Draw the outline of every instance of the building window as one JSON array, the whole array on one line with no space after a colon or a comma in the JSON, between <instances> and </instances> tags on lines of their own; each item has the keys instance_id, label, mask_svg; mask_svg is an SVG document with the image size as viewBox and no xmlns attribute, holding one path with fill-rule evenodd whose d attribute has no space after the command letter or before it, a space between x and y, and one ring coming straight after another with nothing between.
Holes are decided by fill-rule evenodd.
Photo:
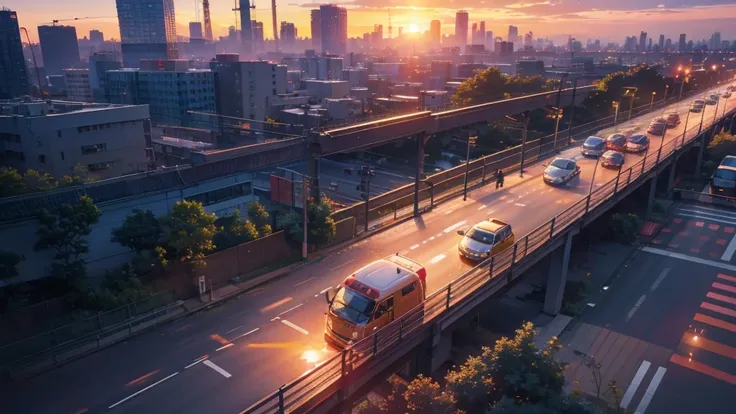
<instances>
[{"instance_id":1,"label":"building window","mask_svg":"<svg viewBox=\"0 0 736 414\"><path fill-rule=\"evenodd\" d=\"M20 135L14 134L4 133L0 133L0 140L10 142L20 143L21 138Z\"/></svg>"},{"instance_id":2,"label":"building window","mask_svg":"<svg viewBox=\"0 0 736 414\"><path fill-rule=\"evenodd\" d=\"M104 162L100 163L88 164L88 170L91 172L99 171L103 171L112 168L114 165L114 161L109 161L111 162Z\"/></svg>"},{"instance_id":3,"label":"building window","mask_svg":"<svg viewBox=\"0 0 736 414\"><path fill-rule=\"evenodd\" d=\"M102 143L98 144L82 146L81 145L81 150L82 154L90 154L102 152L106 151L106 143Z\"/></svg>"},{"instance_id":4,"label":"building window","mask_svg":"<svg viewBox=\"0 0 736 414\"><path fill-rule=\"evenodd\" d=\"M44 164L46 163L46 159L45 155L41 154L38 155L38 160L39 162Z\"/></svg>"},{"instance_id":5,"label":"building window","mask_svg":"<svg viewBox=\"0 0 736 414\"><path fill-rule=\"evenodd\" d=\"M61 157L61 160L65 160L65 156L64 152L62 152L60 153Z\"/></svg>"},{"instance_id":6,"label":"building window","mask_svg":"<svg viewBox=\"0 0 736 414\"><path fill-rule=\"evenodd\" d=\"M251 194L252 190L252 186L250 182L245 183L241 183L227 187L203 193L188 197L186 197L186 200L199 202L206 206L225 201L231 199Z\"/></svg>"}]
</instances>

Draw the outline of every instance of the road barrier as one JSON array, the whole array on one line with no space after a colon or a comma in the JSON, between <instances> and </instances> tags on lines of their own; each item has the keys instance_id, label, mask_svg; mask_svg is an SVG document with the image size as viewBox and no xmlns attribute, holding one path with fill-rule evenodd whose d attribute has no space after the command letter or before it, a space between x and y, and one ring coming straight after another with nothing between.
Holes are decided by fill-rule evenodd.
<instances>
[{"instance_id":1,"label":"road barrier","mask_svg":"<svg viewBox=\"0 0 736 414\"><path fill-rule=\"evenodd\" d=\"M385 366L386 360L396 360L396 349L432 329L441 329L444 320L452 318L454 310L463 307L469 297L483 289L496 291L514 280L514 266L524 266L523 260L547 244L552 246L590 212L603 205L608 201L617 202L614 196L623 192L628 193L630 184L639 184L648 178L647 173L660 163L696 139L699 125L697 123L693 128L672 138L657 149L649 148L643 159L629 168L621 170L617 176L516 242L513 246L486 260L432 294L420 305L373 334L368 336L327 360L312 370L268 395L245 410L240 414L302 412L340 391L349 390L348 384L358 381L365 385L367 379L351 374L357 370L366 371L372 367ZM703 125L703 134L709 130ZM441 326L433 328L437 321ZM686 134L695 132L690 138Z\"/></svg>"}]
</instances>

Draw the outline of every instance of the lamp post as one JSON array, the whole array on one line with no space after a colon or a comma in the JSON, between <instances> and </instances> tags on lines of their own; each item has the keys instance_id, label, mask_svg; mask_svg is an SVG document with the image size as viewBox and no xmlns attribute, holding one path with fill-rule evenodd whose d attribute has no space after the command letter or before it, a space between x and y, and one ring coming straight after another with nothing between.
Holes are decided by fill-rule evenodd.
<instances>
[{"instance_id":1,"label":"lamp post","mask_svg":"<svg viewBox=\"0 0 736 414\"><path fill-rule=\"evenodd\" d=\"M523 125L522 134L521 152L520 169L520 177L524 178L523 177L525 156L525 149L528 129L528 125L530 120L530 111L525 111L521 114L524 121L520 121L506 114L506 118L510 120Z\"/></svg>"},{"instance_id":2,"label":"lamp post","mask_svg":"<svg viewBox=\"0 0 736 414\"><path fill-rule=\"evenodd\" d=\"M476 141L478 137L478 133L476 130L473 134L468 136L467 145L466 155L465 170L464 184L463 201L466 201L467 197L468 177L469 172L470 152L471 146L474 146Z\"/></svg>"},{"instance_id":3,"label":"lamp post","mask_svg":"<svg viewBox=\"0 0 736 414\"><path fill-rule=\"evenodd\" d=\"M705 108L705 105L702 109L701 114L701 119L699 127L698 133L699 135L702 131L702 129L704 118L706 106ZM705 98L705 94L704 92L703 98Z\"/></svg>"},{"instance_id":4,"label":"lamp post","mask_svg":"<svg viewBox=\"0 0 736 414\"><path fill-rule=\"evenodd\" d=\"M685 137L686 135L689 118L691 111L688 109L686 117L686 120L684 125L684 129L682 137L682 142L681 147L684 146Z\"/></svg>"},{"instance_id":5,"label":"lamp post","mask_svg":"<svg viewBox=\"0 0 736 414\"><path fill-rule=\"evenodd\" d=\"M686 83L689 76L690 70L691 69L687 69L684 71L685 75L681 80L680 85L681 83L679 94L678 101L681 101L683 92L684 83Z\"/></svg>"},{"instance_id":6,"label":"lamp post","mask_svg":"<svg viewBox=\"0 0 736 414\"><path fill-rule=\"evenodd\" d=\"M716 101L716 106L714 112L713 120L712 123L714 124L716 120L717 116L717 113L720 101L720 97L718 97L718 99Z\"/></svg>"},{"instance_id":7,"label":"lamp post","mask_svg":"<svg viewBox=\"0 0 736 414\"><path fill-rule=\"evenodd\" d=\"M557 144L559 129L560 119L561 119L563 115L563 111L562 109L558 107L554 107L556 121L554 135L554 151L557 152Z\"/></svg>"},{"instance_id":8,"label":"lamp post","mask_svg":"<svg viewBox=\"0 0 736 414\"><path fill-rule=\"evenodd\" d=\"M617 129L617 120L619 112L620 104L620 102L616 101L615 100L612 104L613 108L615 109L614 122L613 126L614 130L615 133Z\"/></svg>"},{"instance_id":9,"label":"lamp post","mask_svg":"<svg viewBox=\"0 0 736 414\"><path fill-rule=\"evenodd\" d=\"M302 175L302 187L303 209L303 232L302 255L302 259L307 259L308 255L308 225L307 227L308 219L308 179L306 175Z\"/></svg>"},{"instance_id":10,"label":"lamp post","mask_svg":"<svg viewBox=\"0 0 736 414\"><path fill-rule=\"evenodd\" d=\"M653 108L654 101L656 94L656 92L652 92L652 95L650 103L650 112Z\"/></svg>"},{"instance_id":11,"label":"lamp post","mask_svg":"<svg viewBox=\"0 0 736 414\"><path fill-rule=\"evenodd\" d=\"M588 211L590 204L591 197L595 179L595 177L598 165L600 161L601 156L600 155L597 159L595 164L593 173L590 184L589 189L588 195L586 203L586 212Z\"/></svg>"},{"instance_id":12,"label":"lamp post","mask_svg":"<svg viewBox=\"0 0 736 414\"><path fill-rule=\"evenodd\" d=\"M668 93L670 86L668 85L666 85L664 94L663 103L663 113L664 111L666 106L666 102L668 94Z\"/></svg>"},{"instance_id":13,"label":"lamp post","mask_svg":"<svg viewBox=\"0 0 736 414\"><path fill-rule=\"evenodd\" d=\"M629 122L631 119L633 110L633 106L635 98L635 95L639 88L635 87L625 87L624 89L625 91L624 96L628 96L630 99L630 108L628 118Z\"/></svg>"}]
</instances>

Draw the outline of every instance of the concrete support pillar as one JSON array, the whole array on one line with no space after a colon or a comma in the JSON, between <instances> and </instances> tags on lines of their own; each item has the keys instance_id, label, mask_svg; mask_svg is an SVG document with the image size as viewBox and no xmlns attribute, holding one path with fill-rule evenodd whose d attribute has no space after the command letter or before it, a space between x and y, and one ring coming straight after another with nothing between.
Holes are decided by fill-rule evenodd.
<instances>
[{"instance_id":1,"label":"concrete support pillar","mask_svg":"<svg viewBox=\"0 0 736 414\"><path fill-rule=\"evenodd\" d=\"M657 182L658 176L655 176L650 179L650 185L648 197L647 208L647 218L651 213L653 208L655 195L656 195Z\"/></svg>"},{"instance_id":2,"label":"concrete support pillar","mask_svg":"<svg viewBox=\"0 0 736 414\"><path fill-rule=\"evenodd\" d=\"M675 176L676 174L677 161L677 157L675 156L669 167L669 173L668 178L667 189L668 195L673 189Z\"/></svg>"},{"instance_id":3,"label":"concrete support pillar","mask_svg":"<svg viewBox=\"0 0 736 414\"><path fill-rule=\"evenodd\" d=\"M731 119L730 128L730 132L731 134L735 134L736 132L736 115L732 115Z\"/></svg>"},{"instance_id":4,"label":"concrete support pillar","mask_svg":"<svg viewBox=\"0 0 736 414\"><path fill-rule=\"evenodd\" d=\"M572 232L568 232L565 243L550 254L550 264L547 282L545 300L543 309L544 313L553 316L557 315L561 309L563 296L567 277L570 253L572 245Z\"/></svg>"},{"instance_id":5,"label":"concrete support pillar","mask_svg":"<svg viewBox=\"0 0 736 414\"><path fill-rule=\"evenodd\" d=\"M695 177L700 178L702 171L702 167L705 145L706 147L706 142L707 130L701 134L700 139L700 145L698 149L698 154L696 164Z\"/></svg>"},{"instance_id":6,"label":"concrete support pillar","mask_svg":"<svg viewBox=\"0 0 736 414\"><path fill-rule=\"evenodd\" d=\"M308 150L307 161L308 174L311 179L310 186L310 197L318 200L320 196L320 185L319 181L320 169L320 159L311 149Z\"/></svg>"},{"instance_id":7,"label":"concrete support pillar","mask_svg":"<svg viewBox=\"0 0 736 414\"><path fill-rule=\"evenodd\" d=\"M433 327L432 335L428 337L424 344L418 348L410 362L409 373L409 377L415 377L418 375L430 376L434 372L445 362L450 359L452 344L452 332L440 332L436 323Z\"/></svg>"},{"instance_id":8,"label":"concrete support pillar","mask_svg":"<svg viewBox=\"0 0 736 414\"><path fill-rule=\"evenodd\" d=\"M423 176L424 152L424 148L427 136L423 131L422 133L418 134L416 138L416 154L417 158L415 175L414 196L414 216L419 216L419 194L421 182Z\"/></svg>"}]
</instances>

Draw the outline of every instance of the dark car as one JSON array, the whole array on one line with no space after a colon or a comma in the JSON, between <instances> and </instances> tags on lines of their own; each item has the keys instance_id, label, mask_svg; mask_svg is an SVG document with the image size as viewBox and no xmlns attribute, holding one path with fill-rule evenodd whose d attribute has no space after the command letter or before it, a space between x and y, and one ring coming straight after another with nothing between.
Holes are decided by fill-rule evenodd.
<instances>
[{"instance_id":1,"label":"dark car","mask_svg":"<svg viewBox=\"0 0 736 414\"><path fill-rule=\"evenodd\" d=\"M625 151L625 147L626 145L627 139L626 135L619 133L615 133L610 135L606 139L606 149L610 150L619 151Z\"/></svg>"},{"instance_id":2,"label":"dark car","mask_svg":"<svg viewBox=\"0 0 736 414\"><path fill-rule=\"evenodd\" d=\"M650 142L648 136L641 134L637 134L628 138L626 145L626 151L631 153L635 153L644 152L648 150Z\"/></svg>"},{"instance_id":3,"label":"dark car","mask_svg":"<svg viewBox=\"0 0 736 414\"><path fill-rule=\"evenodd\" d=\"M647 130L647 133L655 135L664 135L666 130L668 126L667 120L663 118L657 118L651 122Z\"/></svg>"},{"instance_id":4,"label":"dark car","mask_svg":"<svg viewBox=\"0 0 736 414\"><path fill-rule=\"evenodd\" d=\"M566 158L556 158L545 168L543 175L543 179L545 183L556 185L561 185L566 183L576 176L580 174L580 167L576 165L575 160Z\"/></svg>"},{"instance_id":5,"label":"dark car","mask_svg":"<svg viewBox=\"0 0 736 414\"><path fill-rule=\"evenodd\" d=\"M668 129L669 128L673 128L680 124L681 122L679 114L675 113L670 113L666 115L665 116L666 121Z\"/></svg>"},{"instance_id":6,"label":"dark car","mask_svg":"<svg viewBox=\"0 0 736 414\"><path fill-rule=\"evenodd\" d=\"M625 161L624 154L620 152L612 150L607 150L601 157L601 163L603 167L614 169L620 169L623 165Z\"/></svg>"},{"instance_id":7,"label":"dark car","mask_svg":"<svg viewBox=\"0 0 736 414\"><path fill-rule=\"evenodd\" d=\"M585 156L590 156L597 157L601 155L605 150L606 140L600 137L594 136L589 136L583 144L582 153Z\"/></svg>"}]
</instances>

